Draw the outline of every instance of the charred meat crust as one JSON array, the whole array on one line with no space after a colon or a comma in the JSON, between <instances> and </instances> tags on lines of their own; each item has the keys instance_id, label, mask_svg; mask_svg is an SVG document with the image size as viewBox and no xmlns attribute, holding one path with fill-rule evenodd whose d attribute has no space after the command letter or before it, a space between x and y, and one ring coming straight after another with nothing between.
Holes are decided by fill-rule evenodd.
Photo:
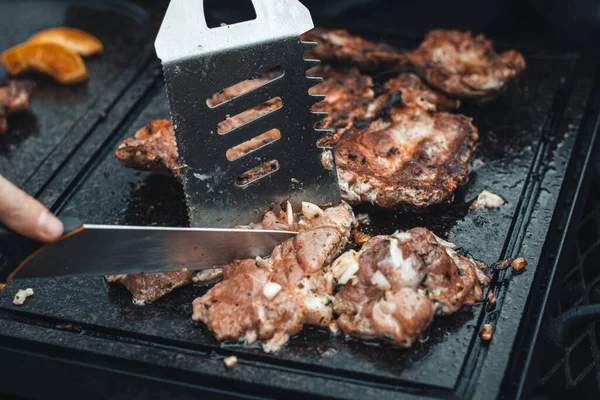
<instances>
[{"instance_id":1,"label":"charred meat crust","mask_svg":"<svg viewBox=\"0 0 600 400\"><path fill-rule=\"evenodd\" d=\"M467 164L478 139L478 132L469 117L438 111L440 107L448 108L457 107L459 103L427 88L415 74L406 73L386 82L386 92L375 99L365 116L372 118L354 122L352 127L343 132L334 149L335 159L342 196L349 204L369 203L383 208L400 209L425 208L445 200L468 175Z\"/></svg>"},{"instance_id":2,"label":"charred meat crust","mask_svg":"<svg viewBox=\"0 0 600 400\"><path fill-rule=\"evenodd\" d=\"M121 163L124 166L131 168L150 171L155 173L172 174L178 178L180 174L177 148L172 120L153 120L143 128L139 129L133 138L129 138L120 144L114 155Z\"/></svg>"},{"instance_id":3,"label":"charred meat crust","mask_svg":"<svg viewBox=\"0 0 600 400\"><path fill-rule=\"evenodd\" d=\"M405 55L387 44L375 43L354 35L343 29L331 30L320 28L314 28L314 29L302 35L300 40L312 42L317 42L319 45L305 53L305 59L315 58L327 63L338 64L354 65L363 70L379 70L389 68L399 64L403 64L407 61Z\"/></svg>"},{"instance_id":4,"label":"charred meat crust","mask_svg":"<svg viewBox=\"0 0 600 400\"><path fill-rule=\"evenodd\" d=\"M325 99L315 104L312 108L312 112L325 112L329 115L314 126L318 129L331 129L333 134L319 143L323 147L335 142L342 131L350 127L354 119L361 117L365 113L368 102L374 99L373 82L372 77L360 73L356 67L336 67L329 65L320 65L309 70L307 75L321 77L323 81L309 90L309 94L324 95Z\"/></svg>"},{"instance_id":5,"label":"charred meat crust","mask_svg":"<svg viewBox=\"0 0 600 400\"><path fill-rule=\"evenodd\" d=\"M497 54L494 50L491 42L482 35L474 35L470 32L463 32L455 30L435 30L428 33L419 48L408 55L409 60L423 78L432 86L450 95L462 98L479 98L484 101L488 101L503 91L507 83L525 69L526 64L522 54L514 50L510 50Z\"/></svg>"}]
</instances>

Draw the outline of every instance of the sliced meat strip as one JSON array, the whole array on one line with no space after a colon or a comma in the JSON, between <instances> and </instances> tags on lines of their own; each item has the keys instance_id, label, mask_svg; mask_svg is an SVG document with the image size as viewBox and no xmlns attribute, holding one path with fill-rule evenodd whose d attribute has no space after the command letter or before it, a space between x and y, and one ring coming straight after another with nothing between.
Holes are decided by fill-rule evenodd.
<instances>
[{"instance_id":1,"label":"sliced meat strip","mask_svg":"<svg viewBox=\"0 0 600 400\"><path fill-rule=\"evenodd\" d=\"M512 80L525 69L526 64L522 54L514 50L510 50L497 54L494 50L492 43L482 35L474 35L470 32L463 32L455 30L433 30L428 33L419 48L408 55L409 60L417 69L420 75L432 86L450 95L463 98L478 98L483 102L488 101L498 95L506 86L508 82Z\"/></svg>"},{"instance_id":2,"label":"sliced meat strip","mask_svg":"<svg viewBox=\"0 0 600 400\"><path fill-rule=\"evenodd\" d=\"M351 204L368 203L384 208L415 209L427 207L446 200L467 176L467 164L478 138L478 132L469 117L437 111L438 106L451 107L458 104L425 87L414 74L403 74L386 83L388 91L376 99L373 106L369 108L365 117L372 117L364 121L355 121L352 127L343 133L334 150L336 167L343 198Z\"/></svg>"},{"instance_id":3,"label":"sliced meat strip","mask_svg":"<svg viewBox=\"0 0 600 400\"><path fill-rule=\"evenodd\" d=\"M332 305L334 282L332 273L324 273L323 268L341 253L349 238L351 226L354 222L352 211L348 205L343 204L323 211L312 204L298 222L291 222L299 231L298 235L275 248L268 259L250 259L238 261L223 268L223 280L210 289L205 295L194 300L192 320L204 322L218 340L245 340L249 345L259 339L266 341L263 347L266 351L276 351L305 325L329 326L333 321ZM263 226L289 228L286 214L279 224L273 224L275 217L274 213L268 213Z\"/></svg>"},{"instance_id":4,"label":"sliced meat strip","mask_svg":"<svg viewBox=\"0 0 600 400\"><path fill-rule=\"evenodd\" d=\"M331 30L320 28L316 28L300 36L302 41L317 42L319 45L305 53L305 59L315 58L327 63L353 65L357 66L361 69L370 71L386 69L398 64L402 64L406 62L406 56L387 44L375 43L354 35L343 29Z\"/></svg>"},{"instance_id":5,"label":"sliced meat strip","mask_svg":"<svg viewBox=\"0 0 600 400\"><path fill-rule=\"evenodd\" d=\"M31 96L35 87L35 82L24 80L12 80L7 83L0 85L0 134L5 133L8 129L7 119L9 115L25 111L29 108Z\"/></svg>"},{"instance_id":6,"label":"sliced meat strip","mask_svg":"<svg viewBox=\"0 0 600 400\"><path fill-rule=\"evenodd\" d=\"M405 232L398 232L389 236L375 236L365 243L360 251L347 261L344 271L354 267L355 275L351 277L335 296L334 309L338 317L337 324L346 334L367 340L383 339L402 347L410 347L433 320L435 314L449 314L483 299L482 286L490 282L481 271L483 263L458 255L453 249L454 245L438 238L426 228L415 228Z\"/></svg>"}]
</instances>

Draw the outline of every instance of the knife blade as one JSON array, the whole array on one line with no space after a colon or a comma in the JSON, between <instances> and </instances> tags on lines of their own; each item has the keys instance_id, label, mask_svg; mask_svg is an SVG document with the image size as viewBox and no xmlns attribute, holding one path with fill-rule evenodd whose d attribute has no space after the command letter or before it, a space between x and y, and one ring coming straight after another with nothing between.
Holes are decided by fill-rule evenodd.
<instances>
[{"instance_id":1,"label":"knife blade","mask_svg":"<svg viewBox=\"0 0 600 400\"><path fill-rule=\"evenodd\" d=\"M45 245L32 241L0 227L0 283L7 284L12 278L29 278L63 276L94 276L191 270L199 270L228 264L238 259L261 257L269 255L274 248L284 241L295 236L298 232L248 229L156 227L83 224L75 218L61 217L66 233L56 242Z\"/></svg>"}]
</instances>

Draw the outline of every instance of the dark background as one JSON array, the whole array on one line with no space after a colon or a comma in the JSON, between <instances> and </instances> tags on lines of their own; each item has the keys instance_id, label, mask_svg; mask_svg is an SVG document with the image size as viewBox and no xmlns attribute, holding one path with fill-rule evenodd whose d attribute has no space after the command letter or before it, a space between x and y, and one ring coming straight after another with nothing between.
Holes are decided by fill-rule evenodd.
<instances>
[{"instance_id":1,"label":"dark background","mask_svg":"<svg viewBox=\"0 0 600 400\"><path fill-rule=\"evenodd\" d=\"M579 51L598 57L600 48L597 43L600 36L600 0L498 0L492 1L470 0L447 1L443 0L328 0L299 0L310 9L316 26L325 22L330 26L360 25L362 29L376 32L402 32L409 36L423 36L427 31L437 28L463 29L485 34L497 40L516 41L524 45L552 49ZM228 12L247 9L247 1L233 0L208 0L209 6L213 3L217 5L215 15L226 22Z\"/></svg>"}]
</instances>

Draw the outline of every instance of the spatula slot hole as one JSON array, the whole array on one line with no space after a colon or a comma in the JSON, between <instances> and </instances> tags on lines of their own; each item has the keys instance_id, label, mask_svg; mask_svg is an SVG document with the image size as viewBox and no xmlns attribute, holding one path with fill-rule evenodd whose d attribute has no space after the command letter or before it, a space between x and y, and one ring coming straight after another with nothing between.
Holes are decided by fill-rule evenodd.
<instances>
[{"instance_id":1,"label":"spatula slot hole","mask_svg":"<svg viewBox=\"0 0 600 400\"><path fill-rule=\"evenodd\" d=\"M206 23L208 28L218 28L227 25L231 25L256 19L257 17L254 6L251 0L241 0L235 2L235 6L234 8L230 2L221 0L204 0L204 11Z\"/></svg>"},{"instance_id":2,"label":"spatula slot hole","mask_svg":"<svg viewBox=\"0 0 600 400\"><path fill-rule=\"evenodd\" d=\"M280 65L269 70L260 73L255 77L239 82L220 91L214 94L206 100L206 104L211 108L215 108L228 101L237 97L245 94L250 91L266 84L283 76L284 70Z\"/></svg>"},{"instance_id":3,"label":"spatula slot hole","mask_svg":"<svg viewBox=\"0 0 600 400\"><path fill-rule=\"evenodd\" d=\"M268 131L236 146L231 148L226 152L226 156L229 161L232 161L261 148L277 140L282 136L279 130L275 128Z\"/></svg>"},{"instance_id":4,"label":"spatula slot hole","mask_svg":"<svg viewBox=\"0 0 600 400\"><path fill-rule=\"evenodd\" d=\"M245 172L237 178L236 178L235 182L236 186L242 187L247 185L258 180L275 172L279 169L279 162L276 160L272 160L261 164Z\"/></svg>"},{"instance_id":5,"label":"spatula slot hole","mask_svg":"<svg viewBox=\"0 0 600 400\"><path fill-rule=\"evenodd\" d=\"M270 113L282 107L283 103L281 97L275 97L263 103L244 111L243 112L233 116L229 116L218 124L217 128L218 134L225 134L243 125Z\"/></svg>"}]
</instances>

